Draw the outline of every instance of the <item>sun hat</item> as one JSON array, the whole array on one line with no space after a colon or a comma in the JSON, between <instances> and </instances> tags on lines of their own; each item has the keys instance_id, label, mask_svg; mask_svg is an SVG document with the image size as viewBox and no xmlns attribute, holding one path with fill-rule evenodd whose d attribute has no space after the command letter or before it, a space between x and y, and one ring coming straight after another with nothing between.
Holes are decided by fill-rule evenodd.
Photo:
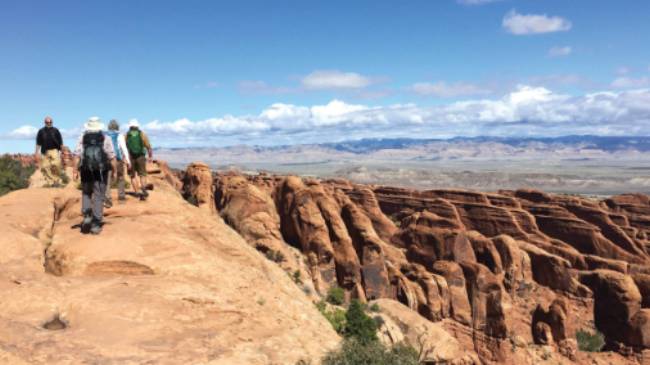
<instances>
[{"instance_id":1,"label":"sun hat","mask_svg":"<svg viewBox=\"0 0 650 365\"><path fill-rule=\"evenodd\" d=\"M140 126L140 125L137 119L131 119L128 124L128 127L131 128L135 127L139 128Z\"/></svg>"},{"instance_id":2,"label":"sun hat","mask_svg":"<svg viewBox=\"0 0 650 365\"><path fill-rule=\"evenodd\" d=\"M104 129L104 126L99 117L90 117L84 126L85 131L92 132L100 131Z\"/></svg>"}]
</instances>

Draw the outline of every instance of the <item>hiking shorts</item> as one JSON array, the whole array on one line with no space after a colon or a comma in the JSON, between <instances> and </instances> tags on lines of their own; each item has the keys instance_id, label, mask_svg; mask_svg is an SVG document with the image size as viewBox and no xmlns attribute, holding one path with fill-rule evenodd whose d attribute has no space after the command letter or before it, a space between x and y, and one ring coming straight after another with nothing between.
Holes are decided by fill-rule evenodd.
<instances>
[{"instance_id":1,"label":"hiking shorts","mask_svg":"<svg viewBox=\"0 0 650 365\"><path fill-rule=\"evenodd\" d=\"M143 176L141 177L147 176L147 168L146 170L147 161L146 156L141 156L137 157L131 156L131 162L132 164L131 168L129 172L130 177L135 177L136 172L139 176Z\"/></svg>"}]
</instances>

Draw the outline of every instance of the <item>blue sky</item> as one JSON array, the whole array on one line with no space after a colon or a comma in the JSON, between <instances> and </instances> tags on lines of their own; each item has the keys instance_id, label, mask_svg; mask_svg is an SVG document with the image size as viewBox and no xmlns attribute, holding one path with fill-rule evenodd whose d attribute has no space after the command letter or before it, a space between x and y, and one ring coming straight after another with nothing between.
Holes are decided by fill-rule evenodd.
<instances>
[{"instance_id":1,"label":"blue sky","mask_svg":"<svg viewBox=\"0 0 650 365\"><path fill-rule=\"evenodd\" d=\"M0 11L0 152L32 150L32 137L45 115L51 115L70 141L88 117L97 115L104 120L138 118L159 146L195 146L251 143L264 145L328 141L368 137L444 137L468 135L650 134L650 2L643 0L499 0L327 1L112 1L5 1Z\"/></svg>"}]
</instances>

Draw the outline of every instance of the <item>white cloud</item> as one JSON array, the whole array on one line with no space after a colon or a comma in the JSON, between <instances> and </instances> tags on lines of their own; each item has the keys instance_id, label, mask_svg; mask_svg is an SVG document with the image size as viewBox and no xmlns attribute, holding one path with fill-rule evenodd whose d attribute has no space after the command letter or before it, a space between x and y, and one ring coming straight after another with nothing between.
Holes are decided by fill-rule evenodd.
<instances>
[{"instance_id":1,"label":"white cloud","mask_svg":"<svg viewBox=\"0 0 650 365\"><path fill-rule=\"evenodd\" d=\"M413 104L398 104L378 106L347 103L337 99L325 104L307 106L284 103L275 103L255 115L229 115L196 121L185 119L165 122L156 120L143 125L143 129L149 133L156 145L177 146L199 145L258 144L270 145L298 143L313 143L364 137L408 137L419 138L423 137L497 135L540 135L547 136L572 134L639 135L650 135L650 88L625 91L608 91L575 96L556 93L547 88L522 85L499 99L471 99L435 106L424 107ZM2 138L33 138L37 128L23 125Z\"/></svg>"},{"instance_id":2,"label":"white cloud","mask_svg":"<svg viewBox=\"0 0 650 365\"><path fill-rule=\"evenodd\" d=\"M445 82L427 83L429 82L420 82L413 84L408 89L420 95L441 97L444 98L451 98L463 96L468 96L490 94L489 90L480 87L474 84L462 82L454 83L449 84Z\"/></svg>"},{"instance_id":3,"label":"white cloud","mask_svg":"<svg viewBox=\"0 0 650 365\"><path fill-rule=\"evenodd\" d=\"M519 14L514 10L512 10L505 15L502 21L502 26L509 32L516 35L523 35L547 33L563 31L569 31L572 27L572 23L567 19L557 16L552 16L550 17L545 14L541 15L531 14Z\"/></svg>"},{"instance_id":4,"label":"white cloud","mask_svg":"<svg viewBox=\"0 0 650 365\"><path fill-rule=\"evenodd\" d=\"M561 57L570 55L572 52L572 47L568 46L565 46L561 47L553 47L549 49L548 54L551 57Z\"/></svg>"},{"instance_id":5,"label":"white cloud","mask_svg":"<svg viewBox=\"0 0 650 365\"><path fill-rule=\"evenodd\" d=\"M8 134L8 137L12 139L28 139L35 138L38 131L38 128L28 125L24 125L20 127L15 129Z\"/></svg>"},{"instance_id":6,"label":"white cloud","mask_svg":"<svg viewBox=\"0 0 650 365\"><path fill-rule=\"evenodd\" d=\"M381 137L399 136L416 137L429 136L533 134L546 135L584 134L597 132L627 134L650 133L650 89L619 92L602 92L589 94L578 97L555 93L546 88L521 85L513 91L498 99L478 99L461 101L434 107L422 107L412 104L398 104L383 106L350 104L336 99L324 105L302 106L277 102L255 116L230 116L195 122L184 120L164 123L156 121L143 126L154 136L161 138L168 136L182 140L209 139L230 136L249 143L272 144L281 141L285 143L305 143L350 138L350 136Z\"/></svg>"},{"instance_id":7,"label":"white cloud","mask_svg":"<svg viewBox=\"0 0 650 365\"><path fill-rule=\"evenodd\" d=\"M343 72L336 70L317 70L302 78L301 82L304 88L313 90L332 89L360 89L369 86L372 82L368 77L352 72Z\"/></svg>"},{"instance_id":8,"label":"white cloud","mask_svg":"<svg viewBox=\"0 0 650 365\"><path fill-rule=\"evenodd\" d=\"M650 87L650 78L646 77L635 78L627 77L619 77L614 80L611 84L612 88L622 89L639 88L643 88Z\"/></svg>"},{"instance_id":9,"label":"white cloud","mask_svg":"<svg viewBox=\"0 0 650 365\"><path fill-rule=\"evenodd\" d=\"M457 3L465 5L479 5L496 2L500 1L502 0L457 0Z\"/></svg>"}]
</instances>

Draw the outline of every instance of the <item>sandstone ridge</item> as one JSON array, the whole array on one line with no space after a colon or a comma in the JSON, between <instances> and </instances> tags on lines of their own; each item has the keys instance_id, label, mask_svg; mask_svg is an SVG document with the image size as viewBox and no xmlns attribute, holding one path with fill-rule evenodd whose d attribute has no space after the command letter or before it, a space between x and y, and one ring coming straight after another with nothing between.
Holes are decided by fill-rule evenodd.
<instances>
[{"instance_id":1,"label":"sandstone ridge","mask_svg":"<svg viewBox=\"0 0 650 365\"><path fill-rule=\"evenodd\" d=\"M100 236L81 235L76 225L80 222L79 191L72 186L62 189L32 188L15 192L0 198L0 253L0 364L294 364L301 359L318 359L327 351L337 347L340 339L306 296L283 271L250 246L219 218L186 202L177 191L181 185L163 163L150 166L154 189L147 203L130 197L126 203L107 210L105 230Z\"/></svg>"}]
</instances>

